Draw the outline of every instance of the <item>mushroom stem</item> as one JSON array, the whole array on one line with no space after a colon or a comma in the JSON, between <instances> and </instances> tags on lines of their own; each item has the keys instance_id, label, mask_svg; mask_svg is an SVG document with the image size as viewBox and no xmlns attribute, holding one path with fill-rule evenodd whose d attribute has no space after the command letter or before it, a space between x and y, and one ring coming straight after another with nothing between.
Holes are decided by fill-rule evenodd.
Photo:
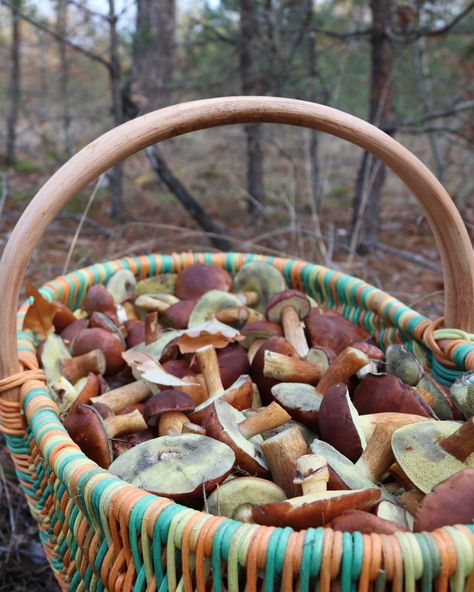
<instances>
[{"instance_id":1,"label":"mushroom stem","mask_svg":"<svg viewBox=\"0 0 474 592\"><path fill-rule=\"evenodd\" d=\"M216 316L217 320L223 323L230 324L239 322L241 323L258 321L263 319L263 315L251 309L244 305L240 306L236 306L225 308L217 313Z\"/></svg>"},{"instance_id":2,"label":"mushroom stem","mask_svg":"<svg viewBox=\"0 0 474 592\"><path fill-rule=\"evenodd\" d=\"M287 382L297 382L313 384L317 384L322 375L323 371L319 366L302 360L267 350L264 355L264 376L276 379L277 380Z\"/></svg>"},{"instance_id":3,"label":"mushroom stem","mask_svg":"<svg viewBox=\"0 0 474 592\"><path fill-rule=\"evenodd\" d=\"M108 392L98 397L93 397L91 400L92 403L100 403L105 405L114 413L119 413L124 410L128 406L142 401L151 395L151 391L145 382L141 379Z\"/></svg>"},{"instance_id":4,"label":"mushroom stem","mask_svg":"<svg viewBox=\"0 0 474 592\"><path fill-rule=\"evenodd\" d=\"M296 464L296 476L294 480L294 484L300 484L304 495L326 491L329 478L329 471L326 459L322 456L315 454L306 454L297 459Z\"/></svg>"},{"instance_id":5,"label":"mushroom stem","mask_svg":"<svg viewBox=\"0 0 474 592\"><path fill-rule=\"evenodd\" d=\"M163 301L148 295L144 294L137 297L135 301L135 306L151 312L164 313L171 305Z\"/></svg>"},{"instance_id":6,"label":"mushroom stem","mask_svg":"<svg viewBox=\"0 0 474 592\"><path fill-rule=\"evenodd\" d=\"M77 397L74 403L75 406L81 404L89 404L92 398L100 396L101 386L100 381L98 376L94 373L90 373L84 386L79 392Z\"/></svg>"},{"instance_id":7,"label":"mushroom stem","mask_svg":"<svg viewBox=\"0 0 474 592\"><path fill-rule=\"evenodd\" d=\"M127 302L122 303L122 305L126 313L128 321L129 320L138 320L138 316L136 313L134 305L129 301L125 301Z\"/></svg>"},{"instance_id":8,"label":"mushroom stem","mask_svg":"<svg viewBox=\"0 0 474 592\"><path fill-rule=\"evenodd\" d=\"M113 416L103 420L106 432L109 438L113 438L117 436L130 434L147 429L147 425L141 413L136 408L133 412L126 414Z\"/></svg>"},{"instance_id":9,"label":"mushroom stem","mask_svg":"<svg viewBox=\"0 0 474 592\"><path fill-rule=\"evenodd\" d=\"M149 344L155 342L157 338L158 332L158 314L155 310L155 312L150 312L145 315L145 344Z\"/></svg>"},{"instance_id":10,"label":"mushroom stem","mask_svg":"<svg viewBox=\"0 0 474 592\"><path fill-rule=\"evenodd\" d=\"M357 349L352 347L347 347L340 353L326 371L317 386L318 393L325 394L330 387L336 384L344 382L364 366L369 364L370 360L364 353Z\"/></svg>"},{"instance_id":11,"label":"mushroom stem","mask_svg":"<svg viewBox=\"0 0 474 592\"><path fill-rule=\"evenodd\" d=\"M285 337L294 347L301 358L306 358L309 351L309 349L304 331L303 325L295 308L291 306L286 306L282 312L282 324Z\"/></svg>"},{"instance_id":12,"label":"mushroom stem","mask_svg":"<svg viewBox=\"0 0 474 592\"><path fill-rule=\"evenodd\" d=\"M158 427L158 436L172 436L181 434L183 431L183 425L189 422L188 416L184 413L180 411L171 411L163 413L160 417Z\"/></svg>"},{"instance_id":13,"label":"mushroom stem","mask_svg":"<svg viewBox=\"0 0 474 592\"><path fill-rule=\"evenodd\" d=\"M462 462L466 460L468 456L474 452L474 417L472 417L467 421L457 430L450 436L440 441L440 446L447 452Z\"/></svg>"},{"instance_id":14,"label":"mushroom stem","mask_svg":"<svg viewBox=\"0 0 474 592\"><path fill-rule=\"evenodd\" d=\"M266 431L276 428L290 420L291 416L276 402L273 402L269 405L262 408L254 414L248 417L239 424L239 431L247 440Z\"/></svg>"},{"instance_id":15,"label":"mushroom stem","mask_svg":"<svg viewBox=\"0 0 474 592\"><path fill-rule=\"evenodd\" d=\"M104 354L101 350L95 349L89 352L72 358L64 359L62 363L62 372L65 378L72 383L74 383L91 372L95 374L105 374L106 362Z\"/></svg>"},{"instance_id":16,"label":"mushroom stem","mask_svg":"<svg viewBox=\"0 0 474 592\"><path fill-rule=\"evenodd\" d=\"M358 461L354 465L375 484L395 461L391 446L391 441L392 429L381 424L376 427L372 436Z\"/></svg>"},{"instance_id":17,"label":"mushroom stem","mask_svg":"<svg viewBox=\"0 0 474 592\"><path fill-rule=\"evenodd\" d=\"M301 494L301 486L293 482L296 476L296 460L309 452L308 446L299 428L296 426L283 431L264 441L261 445L262 450L270 470L272 476L272 480L283 489L288 497L294 497Z\"/></svg>"},{"instance_id":18,"label":"mushroom stem","mask_svg":"<svg viewBox=\"0 0 474 592\"><path fill-rule=\"evenodd\" d=\"M259 296L258 292L254 291L245 291L237 294L239 298L245 305L250 307L258 304L260 299Z\"/></svg>"},{"instance_id":19,"label":"mushroom stem","mask_svg":"<svg viewBox=\"0 0 474 592\"><path fill-rule=\"evenodd\" d=\"M182 428L182 433L188 433L202 435L206 435L206 431L205 428L199 425L189 421L189 417L187 422L183 423Z\"/></svg>"},{"instance_id":20,"label":"mushroom stem","mask_svg":"<svg viewBox=\"0 0 474 592\"><path fill-rule=\"evenodd\" d=\"M429 421L429 418L414 414L394 412L381 412L372 414L360 415L358 419L360 425L367 441L370 440L377 426L378 425L382 424L391 429L392 433L399 428L409 424Z\"/></svg>"},{"instance_id":21,"label":"mushroom stem","mask_svg":"<svg viewBox=\"0 0 474 592\"><path fill-rule=\"evenodd\" d=\"M224 388L221 380L217 355L215 349L212 345L209 345L196 350L196 356L199 362L201 370L208 392L208 396L211 397L219 394L223 392Z\"/></svg>"},{"instance_id":22,"label":"mushroom stem","mask_svg":"<svg viewBox=\"0 0 474 592\"><path fill-rule=\"evenodd\" d=\"M400 496L399 501L400 505L406 510L413 516L417 513L419 507L425 496L421 491L416 488L414 488L408 491L407 491Z\"/></svg>"}]
</instances>

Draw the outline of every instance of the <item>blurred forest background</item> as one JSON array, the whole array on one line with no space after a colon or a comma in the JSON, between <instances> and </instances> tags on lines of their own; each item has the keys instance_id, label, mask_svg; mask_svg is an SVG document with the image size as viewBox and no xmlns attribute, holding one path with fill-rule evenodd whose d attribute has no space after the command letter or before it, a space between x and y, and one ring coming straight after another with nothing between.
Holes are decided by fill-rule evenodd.
<instances>
[{"instance_id":1,"label":"blurred forest background","mask_svg":"<svg viewBox=\"0 0 474 592\"><path fill-rule=\"evenodd\" d=\"M323 103L371 121L419 156L445 185L473 235L474 226L474 180L470 173L474 163L474 2L457 0L65 0L0 0L0 249L23 209L46 179L77 150L108 129L148 111L179 102L209 97L241 94L285 96ZM51 226L29 269L28 276L39 284L61 273L103 259L155 251L229 249L295 256L356 274L433 317L442 313L443 294L439 258L428 227L415 201L394 175L359 149L323 134L286 126L248 125L204 131L157 145L115 167L75 199ZM0 591L54 589L44 578L37 589L37 573L48 573L33 527L27 524L18 487L8 464L0 463Z\"/></svg>"}]
</instances>

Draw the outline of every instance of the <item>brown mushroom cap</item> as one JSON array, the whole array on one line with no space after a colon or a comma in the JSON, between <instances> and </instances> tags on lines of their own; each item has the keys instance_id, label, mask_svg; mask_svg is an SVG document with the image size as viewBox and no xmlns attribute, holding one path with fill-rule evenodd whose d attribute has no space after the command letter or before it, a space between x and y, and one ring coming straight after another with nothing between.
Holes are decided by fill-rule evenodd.
<instances>
[{"instance_id":1,"label":"brown mushroom cap","mask_svg":"<svg viewBox=\"0 0 474 592\"><path fill-rule=\"evenodd\" d=\"M84 318L82 319L78 319L69 325L60 333L60 337L67 343L72 341L76 335L89 326L89 319Z\"/></svg>"},{"instance_id":2,"label":"brown mushroom cap","mask_svg":"<svg viewBox=\"0 0 474 592\"><path fill-rule=\"evenodd\" d=\"M418 532L434 530L446 525L465 524L472 524L474 520L474 468L465 468L438 484L431 493L425 496L415 517L414 531Z\"/></svg>"},{"instance_id":3,"label":"brown mushroom cap","mask_svg":"<svg viewBox=\"0 0 474 592\"><path fill-rule=\"evenodd\" d=\"M224 348L216 350L220 376L224 390L228 388L242 375L248 375L250 371L250 365L246 351L237 343L231 343ZM190 367L195 372L199 372L200 367L196 356L192 362Z\"/></svg>"},{"instance_id":4,"label":"brown mushroom cap","mask_svg":"<svg viewBox=\"0 0 474 592\"><path fill-rule=\"evenodd\" d=\"M248 349L253 342L257 339L268 339L274 336L283 336L281 325L265 320L260 320L247 323L241 328L240 333L245 336L245 340L241 342L244 347Z\"/></svg>"},{"instance_id":5,"label":"brown mushroom cap","mask_svg":"<svg viewBox=\"0 0 474 592\"><path fill-rule=\"evenodd\" d=\"M205 293L211 290L220 290L230 292L232 285L232 278L228 272L222 268L210 265L200 264L194 264L178 274L176 281L175 294L181 300L196 300Z\"/></svg>"},{"instance_id":6,"label":"brown mushroom cap","mask_svg":"<svg viewBox=\"0 0 474 592\"><path fill-rule=\"evenodd\" d=\"M164 324L168 325L176 329L186 329L188 326L189 320L196 304L196 300L182 300L172 305L162 313L161 317L163 320Z\"/></svg>"},{"instance_id":7,"label":"brown mushroom cap","mask_svg":"<svg viewBox=\"0 0 474 592\"><path fill-rule=\"evenodd\" d=\"M294 420L305 425L314 431L318 431L318 421L320 408L323 397L314 386L303 383L282 383L277 384L271 389L271 393L274 400L286 410Z\"/></svg>"},{"instance_id":8,"label":"brown mushroom cap","mask_svg":"<svg viewBox=\"0 0 474 592\"><path fill-rule=\"evenodd\" d=\"M352 509L346 511L332 520L328 526L335 530L346 532L359 532L363 534L370 534L374 533L391 535L397 532L406 532L407 529L396 523L379 517L370 513L359 510Z\"/></svg>"},{"instance_id":9,"label":"brown mushroom cap","mask_svg":"<svg viewBox=\"0 0 474 592\"><path fill-rule=\"evenodd\" d=\"M305 321L308 339L312 346L318 345L328 347L332 349L338 354L347 347L351 346L355 342L366 341L370 336L366 331L355 325L336 312L329 310L323 310L316 307L311 309L309 314Z\"/></svg>"},{"instance_id":10,"label":"brown mushroom cap","mask_svg":"<svg viewBox=\"0 0 474 592\"><path fill-rule=\"evenodd\" d=\"M90 314L94 312L102 312L111 318L116 324L120 324L118 322L116 310L116 304L112 295L103 284L97 284L90 287L82 304L81 307L84 311Z\"/></svg>"},{"instance_id":11,"label":"brown mushroom cap","mask_svg":"<svg viewBox=\"0 0 474 592\"><path fill-rule=\"evenodd\" d=\"M361 455L367 443L362 429L358 422L358 413L351 401L349 396L349 392L345 384L336 384L328 389L322 400L319 411L319 431L323 439L352 461L355 462Z\"/></svg>"},{"instance_id":12,"label":"brown mushroom cap","mask_svg":"<svg viewBox=\"0 0 474 592\"><path fill-rule=\"evenodd\" d=\"M281 322L283 310L287 307L291 307L295 309L298 315L301 320L305 319L308 315L311 309L311 304L306 294L296 289L287 289L278 293L271 297L266 306L266 316L268 320L277 323Z\"/></svg>"},{"instance_id":13,"label":"brown mushroom cap","mask_svg":"<svg viewBox=\"0 0 474 592\"><path fill-rule=\"evenodd\" d=\"M276 501L282 501L286 499L285 493L281 487L270 481L256 477L239 477L225 482L216 489L209 497L206 503L205 510L211 514L225 516L231 518L238 519L237 515L241 507L250 505L253 506Z\"/></svg>"},{"instance_id":14,"label":"brown mushroom cap","mask_svg":"<svg viewBox=\"0 0 474 592\"><path fill-rule=\"evenodd\" d=\"M263 403L268 404L272 401L271 388L280 382L275 379L264 376L264 363L266 351L271 351L298 358L297 353L293 346L283 337L272 337L263 343L255 355L252 361L250 375L257 386Z\"/></svg>"},{"instance_id":15,"label":"brown mushroom cap","mask_svg":"<svg viewBox=\"0 0 474 592\"><path fill-rule=\"evenodd\" d=\"M143 415L145 420L149 426L156 426L158 422L159 417L164 413L172 411L181 411L185 413L194 410L194 405L193 400L185 393L175 389L169 389L163 391L158 394L153 396L146 402Z\"/></svg>"},{"instance_id":16,"label":"brown mushroom cap","mask_svg":"<svg viewBox=\"0 0 474 592\"><path fill-rule=\"evenodd\" d=\"M56 301L55 305L57 309L53 319L53 323L56 333L60 333L66 329L70 325L76 321L76 318L71 310L64 304Z\"/></svg>"},{"instance_id":17,"label":"brown mushroom cap","mask_svg":"<svg viewBox=\"0 0 474 592\"><path fill-rule=\"evenodd\" d=\"M145 325L144 321L137 319L132 319L125 321L124 326L127 333L126 341L127 349L137 346L145 341Z\"/></svg>"},{"instance_id":18,"label":"brown mushroom cap","mask_svg":"<svg viewBox=\"0 0 474 592\"><path fill-rule=\"evenodd\" d=\"M353 400L354 405L361 415L385 412L396 412L413 414L436 419L436 416L433 411L416 390L408 386L395 376L384 374L375 375L370 374L363 378L363 379L354 391Z\"/></svg>"},{"instance_id":19,"label":"brown mushroom cap","mask_svg":"<svg viewBox=\"0 0 474 592\"><path fill-rule=\"evenodd\" d=\"M213 404L207 407L202 423L208 435L223 442L232 448L236 457L236 465L249 473L260 477L264 477L268 476L268 468L261 450L260 446L264 439L259 435L255 436L247 440L241 433L239 429L239 424L246 419L245 415L231 406L230 404L220 400L215 400Z\"/></svg>"},{"instance_id":20,"label":"brown mushroom cap","mask_svg":"<svg viewBox=\"0 0 474 592\"><path fill-rule=\"evenodd\" d=\"M285 527L289 526L298 530L314 527L323 526L347 509L369 509L376 505L380 498L382 492L377 488L364 489L349 491L329 491L302 496L284 501L265 504L255 507L252 512L253 519L256 523L270 526Z\"/></svg>"},{"instance_id":21,"label":"brown mushroom cap","mask_svg":"<svg viewBox=\"0 0 474 592\"><path fill-rule=\"evenodd\" d=\"M181 434L177 436L163 436L137 445L122 454L109 467L110 472L132 484L154 494L167 497L179 502L203 502L202 495L210 492L227 477L234 465L235 459L234 451L225 444L206 436L191 434Z\"/></svg>"},{"instance_id":22,"label":"brown mushroom cap","mask_svg":"<svg viewBox=\"0 0 474 592\"><path fill-rule=\"evenodd\" d=\"M92 329L84 329L76 335L70 345L70 349L73 356L78 356L96 349L102 350L106 359L106 374L115 374L124 368L126 364L121 355L125 352L125 347L116 335L100 328L94 328Z\"/></svg>"},{"instance_id":23,"label":"brown mushroom cap","mask_svg":"<svg viewBox=\"0 0 474 592\"><path fill-rule=\"evenodd\" d=\"M110 441L105 431L99 412L91 406L80 404L74 408L74 410L67 415L64 421L64 425L72 439L79 446L86 456L103 468L108 468L112 460L112 450Z\"/></svg>"}]
</instances>

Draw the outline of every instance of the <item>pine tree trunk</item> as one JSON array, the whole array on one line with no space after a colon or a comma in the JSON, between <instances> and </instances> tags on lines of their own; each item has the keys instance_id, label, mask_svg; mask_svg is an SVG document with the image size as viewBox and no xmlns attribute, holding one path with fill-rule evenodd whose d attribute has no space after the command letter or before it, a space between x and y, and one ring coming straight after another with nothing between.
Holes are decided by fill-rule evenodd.
<instances>
[{"instance_id":1,"label":"pine tree trunk","mask_svg":"<svg viewBox=\"0 0 474 592\"><path fill-rule=\"evenodd\" d=\"M392 100L394 59L395 57L393 41L385 34L389 26L392 10L392 0L371 0L370 4L372 16L371 53L371 77L370 90L369 121L391 134L392 130L393 106ZM380 199L386 175L386 167L369 154L365 153L362 158L358 173L353 206L353 247L357 247L361 251L371 251L376 247L380 225Z\"/></svg>"},{"instance_id":2,"label":"pine tree trunk","mask_svg":"<svg viewBox=\"0 0 474 592\"><path fill-rule=\"evenodd\" d=\"M11 60L10 79L8 90L7 129L5 160L6 165L15 165L17 158L16 152L17 130L17 124L21 89L20 88L20 54L21 36L19 12L21 8L21 0L13 0L11 13L12 17L12 35L10 49Z\"/></svg>"}]
</instances>

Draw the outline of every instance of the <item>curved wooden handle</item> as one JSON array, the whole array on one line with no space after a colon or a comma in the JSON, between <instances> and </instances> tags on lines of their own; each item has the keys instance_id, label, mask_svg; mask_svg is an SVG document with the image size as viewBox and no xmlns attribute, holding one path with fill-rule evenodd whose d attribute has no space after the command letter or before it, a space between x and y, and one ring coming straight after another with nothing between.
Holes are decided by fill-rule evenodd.
<instances>
[{"instance_id":1,"label":"curved wooden handle","mask_svg":"<svg viewBox=\"0 0 474 592\"><path fill-rule=\"evenodd\" d=\"M470 240L459 213L445 190L428 169L410 152L377 128L360 119L326 106L292 99L261 97L227 97L180 104L147 114L111 130L92 142L68 161L47 181L27 207L11 235L0 263L0 333L2 340L0 351L0 373L6 377L18 370L15 331L15 316L20 287L24 272L32 252L39 242L48 225L76 193L113 165L134 153L154 143L192 131L223 125L259 122L288 124L320 130L347 140L374 154L390 167L411 190L419 201L429 222L441 255L446 297L445 324L450 326L474 332L474 256Z\"/></svg>"}]
</instances>

